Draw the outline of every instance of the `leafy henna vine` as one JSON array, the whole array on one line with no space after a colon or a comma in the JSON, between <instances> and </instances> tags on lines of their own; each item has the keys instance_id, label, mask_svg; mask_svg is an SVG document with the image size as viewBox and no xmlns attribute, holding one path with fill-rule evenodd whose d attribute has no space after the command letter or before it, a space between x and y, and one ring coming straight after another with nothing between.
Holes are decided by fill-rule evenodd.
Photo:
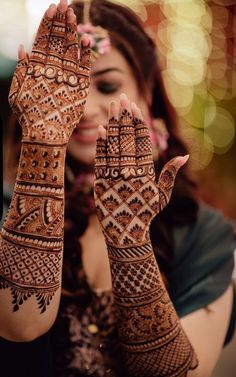
<instances>
[{"instance_id":1,"label":"leafy henna vine","mask_svg":"<svg viewBox=\"0 0 236 377\"><path fill-rule=\"evenodd\" d=\"M119 115L110 118L106 138L99 138L97 142L97 149L95 163L95 200L98 215L107 244L112 276L114 298L118 313L119 335L124 354L124 358L129 375L139 377L170 376L182 377L187 376L188 370L193 369L198 365L193 349L182 328L178 317L164 285L153 252L149 234L149 229L152 218L158 214L169 201L177 172L186 160L178 157L166 163L156 184L152 153L151 143L147 127L141 119L132 116L127 109L123 109Z\"/></svg>"},{"instance_id":2,"label":"leafy henna vine","mask_svg":"<svg viewBox=\"0 0 236 377\"><path fill-rule=\"evenodd\" d=\"M68 13L61 13L58 9L52 20L45 14L38 31L33 47L31 56L20 61L17 65L10 90L9 101L22 127L23 138L18 172L12 201L1 233L0 264L0 289L10 288L13 298L13 310L15 311L31 296L35 296L41 313L45 311L60 284L60 274L62 262L64 210L64 163L67 143L74 128L79 121L82 114L89 87L90 57L89 48L81 46L80 59L78 61L78 43L76 22L70 23L68 19Z\"/></svg>"}]
</instances>

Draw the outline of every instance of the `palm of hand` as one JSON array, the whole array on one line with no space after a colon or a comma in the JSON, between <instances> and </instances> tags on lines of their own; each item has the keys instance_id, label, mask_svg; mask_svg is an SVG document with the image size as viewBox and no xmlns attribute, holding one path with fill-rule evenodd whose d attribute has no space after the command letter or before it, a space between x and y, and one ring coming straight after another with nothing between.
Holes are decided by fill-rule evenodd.
<instances>
[{"instance_id":1,"label":"palm of hand","mask_svg":"<svg viewBox=\"0 0 236 377\"><path fill-rule=\"evenodd\" d=\"M147 126L140 120L133 117L125 111L120 116L118 122L110 118L106 139L98 139L95 166L95 202L98 216L107 242L112 245L114 244L122 246L144 243L149 241L149 229L151 221L155 215L159 213L169 201L173 187L175 177L179 168L182 164L179 157L172 160L166 164L161 173L158 183L155 180L155 174L153 162L151 143Z\"/></svg>"},{"instance_id":2,"label":"palm of hand","mask_svg":"<svg viewBox=\"0 0 236 377\"><path fill-rule=\"evenodd\" d=\"M23 137L23 141L43 141L49 143L67 143L73 130L78 123L82 114L88 92L89 83L90 61L90 52L88 47L81 46L80 59L78 59L78 40L76 26L76 22L72 23L68 22L66 13L61 13L58 9L53 19L51 19L45 14L38 31L33 47L31 56L19 61L12 82L9 95L9 102L19 121L22 127Z\"/></svg>"}]
</instances>

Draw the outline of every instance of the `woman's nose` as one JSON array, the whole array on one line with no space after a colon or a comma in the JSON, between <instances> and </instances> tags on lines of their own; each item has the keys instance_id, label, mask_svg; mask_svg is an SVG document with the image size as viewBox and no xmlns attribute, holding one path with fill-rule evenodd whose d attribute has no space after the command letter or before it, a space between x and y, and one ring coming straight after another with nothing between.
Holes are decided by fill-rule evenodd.
<instances>
[{"instance_id":1,"label":"woman's nose","mask_svg":"<svg viewBox=\"0 0 236 377\"><path fill-rule=\"evenodd\" d=\"M105 105L103 100L102 102L98 95L95 96L95 95L91 89L90 91L87 98L85 106L83 118L86 122L90 122L92 121L97 123L106 121L105 120L105 118L107 114L107 110L108 106L106 103Z\"/></svg>"}]
</instances>

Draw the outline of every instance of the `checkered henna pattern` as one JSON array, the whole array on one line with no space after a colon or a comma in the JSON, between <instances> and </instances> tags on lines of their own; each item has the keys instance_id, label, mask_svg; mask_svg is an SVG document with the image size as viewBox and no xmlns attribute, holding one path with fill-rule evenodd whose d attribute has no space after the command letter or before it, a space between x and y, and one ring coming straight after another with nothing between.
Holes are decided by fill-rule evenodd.
<instances>
[{"instance_id":1,"label":"checkered henna pattern","mask_svg":"<svg viewBox=\"0 0 236 377\"><path fill-rule=\"evenodd\" d=\"M55 293L59 289L62 261L64 212L64 165L66 149L69 138L74 128L78 123L82 114L88 92L90 67L90 48L81 46L80 59L78 61L78 42L76 21L69 23L67 12L62 13L57 9L55 16L51 19L45 14L39 28L33 47L31 56L20 61L17 66L10 89L9 100L11 106L22 127L22 146L17 177L12 200L1 234L0 263L0 289L10 288L13 298L13 310L15 311L31 296L35 296L41 313L45 311Z\"/></svg>"},{"instance_id":2,"label":"checkered henna pattern","mask_svg":"<svg viewBox=\"0 0 236 377\"><path fill-rule=\"evenodd\" d=\"M192 347L184 331L164 285L161 276L153 251L149 234L149 228L152 218L162 210L169 201L177 172L180 166L178 157L165 164L156 185L151 145L148 129L142 120L133 117L127 109L123 109L117 120L113 116L109 121L106 138L98 138L95 165L95 201L98 215L106 241L109 257L112 277L114 298L118 313L118 330L127 369L130 376L141 377L159 377L163 376L180 377L187 376L188 370L196 368L198 363Z\"/></svg>"}]
</instances>

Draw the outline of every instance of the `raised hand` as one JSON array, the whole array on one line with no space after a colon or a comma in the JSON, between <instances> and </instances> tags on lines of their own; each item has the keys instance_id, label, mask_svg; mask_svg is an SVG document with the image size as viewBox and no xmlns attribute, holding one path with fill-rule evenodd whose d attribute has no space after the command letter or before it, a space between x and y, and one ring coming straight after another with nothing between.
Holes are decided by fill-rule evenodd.
<instances>
[{"instance_id":1,"label":"raised hand","mask_svg":"<svg viewBox=\"0 0 236 377\"><path fill-rule=\"evenodd\" d=\"M69 138L74 128L79 121L82 114L88 91L90 64L90 51L88 38L83 37L79 59L76 25L76 18L72 10L67 8L67 0L61 0L58 7L51 5L45 14L40 25L30 57L25 53L21 45L19 53L20 60L16 69L10 90L9 101L22 127L23 135L20 158L15 187L10 207L1 233L0 244L0 290L9 288L12 296L13 311L17 311L24 303L28 301L23 310L33 312L28 299L33 296L41 313L45 312L47 308L52 314L47 317L51 320L56 313L60 294L63 242L64 216L64 172L66 149ZM49 310L49 305L55 295L54 301ZM38 321L38 316L35 312L35 320Z\"/></svg>"},{"instance_id":2,"label":"raised hand","mask_svg":"<svg viewBox=\"0 0 236 377\"><path fill-rule=\"evenodd\" d=\"M9 102L22 127L24 141L31 141L43 142L47 144L66 144L72 132L82 115L89 87L90 57L89 39L85 37L81 40L80 59L79 52L76 17L72 9L67 7L67 0L61 0L59 6L52 4L46 12L39 27L33 46L31 55L26 55L21 45L19 53L20 59L15 72L10 89Z\"/></svg>"},{"instance_id":3,"label":"raised hand","mask_svg":"<svg viewBox=\"0 0 236 377\"><path fill-rule=\"evenodd\" d=\"M111 104L109 124L106 130L100 125L95 164L95 199L98 217L101 223L106 240L111 272L114 300L117 310L119 338L123 351L124 360L129 376L141 377L148 376L177 376L186 377L189 369L194 369L197 364L193 349L182 328L179 320L162 280L149 236L149 228L152 218L165 207L169 201L178 169L186 162L188 156L175 158L165 165L156 184L151 145L148 129L144 122L140 111L135 104L130 105L126 96L122 94L119 109L115 102Z\"/></svg>"},{"instance_id":4,"label":"raised hand","mask_svg":"<svg viewBox=\"0 0 236 377\"><path fill-rule=\"evenodd\" d=\"M165 165L156 184L151 144L148 127L144 122L140 111L135 104L130 105L127 98L123 96L120 102L120 109L115 103L111 103L109 124L107 130L100 128L100 136L97 142L97 149L95 165L95 198L97 213L103 229L108 244L124 245L140 244L149 241L149 229L152 218L162 210L170 200L175 178L179 168L186 162L188 156L174 158Z\"/></svg>"}]
</instances>

